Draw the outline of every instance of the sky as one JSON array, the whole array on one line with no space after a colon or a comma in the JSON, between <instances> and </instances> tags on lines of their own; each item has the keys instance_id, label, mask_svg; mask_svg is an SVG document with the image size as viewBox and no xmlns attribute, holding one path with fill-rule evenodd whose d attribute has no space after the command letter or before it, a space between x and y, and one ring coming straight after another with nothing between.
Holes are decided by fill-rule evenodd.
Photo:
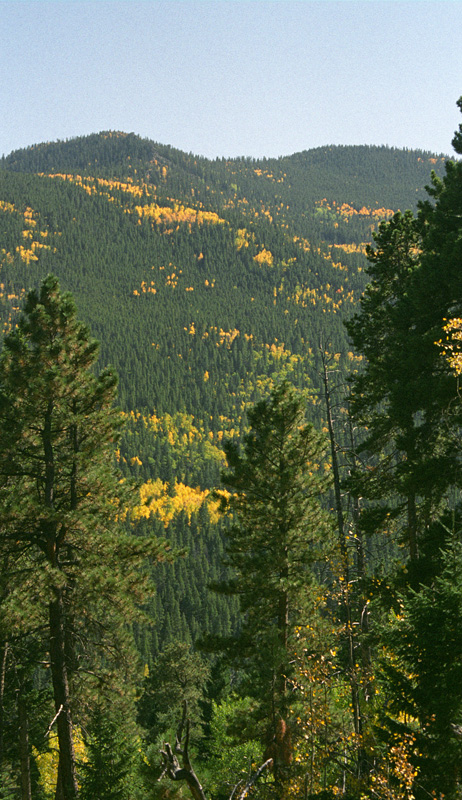
<instances>
[{"instance_id":1,"label":"sky","mask_svg":"<svg viewBox=\"0 0 462 800\"><path fill-rule=\"evenodd\" d=\"M376 144L453 154L451 139L462 119L455 102L462 94L462 0L402 2L398 0L221 0L75 0L0 0L0 155L29 145L107 130L133 132L157 142L210 158L239 156L276 157L324 145L341 144Z\"/></svg>"}]
</instances>

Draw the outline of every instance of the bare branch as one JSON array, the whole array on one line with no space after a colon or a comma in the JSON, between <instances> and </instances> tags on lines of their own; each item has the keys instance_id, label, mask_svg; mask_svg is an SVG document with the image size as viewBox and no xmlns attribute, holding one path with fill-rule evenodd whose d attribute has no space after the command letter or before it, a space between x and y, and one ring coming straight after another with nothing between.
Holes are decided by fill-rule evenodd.
<instances>
[{"instance_id":1,"label":"bare branch","mask_svg":"<svg viewBox=\"0 0 462 800\"><path fill-rule=\"evenodd\" d=\"M246 784L241 792L236 798L236 800L244 800L250 789L253 785L259 778L265 769L270 767L273 763L273 759L269 758L253 773ZM234 788L230 796L229 800L233 800L234 795L240 784L237 784Z\"/></svg>"},{"instance_id":2,"label":"bare branch","mask_svg":"<svg viewBox=\"0 0 462 800\"><path fill-rule=\"evenodd\" d=\"M183 707L183 714L177 730L175 747L174 751L169 743L164 744L165 749L160 751L162 758L162 771L158 781L167 776L174 781L186 781L194 800L206 800L205 793L193 769L189 755L189 720L187 716L187 705L185 700ZM250 789L258 779L266 768L272 765L274 759L270 758L254 772L238 795L236 793L243 782L236 784L231 793L229 800L244 800ZM182 766L177 755L181 757Z\"/></svg>"},{"instance_id":3,"label":"bare branch","mask_svg":"<svg viewBox=\"0 0 462 800\"><path fill-rule=\"evenodd\" d=\"M45 737L49 735L54 724L63 710L63 704L61 704L57 712L49 725L47 730L45 734Z\"/></svg>"},{"instance_id":4,"label":"bare branch","mask_svg":"<svg viewBox=\"0 0 462 800\"><path fill-rule=\"evenodd\" d=\"M176 734L175 752L174 753L169 743L165 743L165 750L160 751L163 759L162 772L159 780L166 775L173 781L185 781L187 784L193 796L194 800L206 800L204 791L193 769L189 756L189 719L187 719L187 704L185 700L183 707L183 715ZM183 766L181 766L176 754L182 757ZM184 742L182 742L183 736L183 730L185 730Z\"/></svg>"}]
</instances>

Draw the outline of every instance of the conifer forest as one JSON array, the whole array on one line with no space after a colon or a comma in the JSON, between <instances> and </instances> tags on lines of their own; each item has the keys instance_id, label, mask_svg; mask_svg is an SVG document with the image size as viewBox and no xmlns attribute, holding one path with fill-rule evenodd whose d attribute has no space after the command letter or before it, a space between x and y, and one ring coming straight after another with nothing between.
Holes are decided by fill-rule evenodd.
<instances>
[{"instance_id":1,"label":"conifer forest","mask_svg":"<svg viewBox=\"0 0 462 800\"><path fill-rule=\"evenodd\" d=\"M111 131L17 150L0 160L0 641L0 800L336 800L459 800L462 796L462 397L462 123L453 138L454 157L381 146L331 146L274 159L205 159L126 133Z\"/></svg>"}]
</instances>

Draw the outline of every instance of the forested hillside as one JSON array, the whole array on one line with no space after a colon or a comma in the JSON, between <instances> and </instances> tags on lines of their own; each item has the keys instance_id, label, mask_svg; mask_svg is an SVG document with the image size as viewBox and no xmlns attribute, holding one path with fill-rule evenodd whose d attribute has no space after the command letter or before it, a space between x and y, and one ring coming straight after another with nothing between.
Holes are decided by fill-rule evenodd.
<instances>
[{"instance_id":1,"label":"forested hillside","mask_svg":"<svg viewBox=\"0 0 462 800\"><path fill-rule=\"evenodd\" d=\"M324 147L277 159L206 160L126 133L107 132L69 141L35 145L3 158L0 164L0 313L5 341L0 402L3 509L8 520L1 600L8 610L2 641L0 756L8 800L18 796L14 767L23 775L28 743L14 738L15 716L35 702L38 725L30 723L36 800L75 800L81 789L83 800L140 800L161 796L157 753L162 737L172 736L184 700L188 700L194 753L208 778L211 796L224 799L241 777L250 792L256 766L272 758L260 796L277 798L350 795L397 800L428 796L439 784L448 798L459 780L455 756L448 755L452 778L433 784L430 773L442 752L442 733L459 724L410 688L419 669L398 643L402 607L411 609L405 632L410 643L423 621L414 595L424 574L427 609L436 604L433 580L448 594L459 547L448 535L456 526L460 451L453 436L459 419L455 410L458 327L457 236L444 264L451 279L438 280L445 201L456 220L458 167L434 154L377 147ZM40 602L50 585L68 608L60 624L55 600L47 618L34 612L27 621L16 605L29 604L42 556L45 567L36 592ZM67 629L73 634L62 638L62 663L69 671L68 699L56 652L50 654L51 683L40 629ZM128 614L145 680L117 661L117 646L125 653ZM103 788L104 740L123 755L108 783L124 788L119 795ZM39 731L47 728L52 689L58 729L59 769ZM120 413L103 422L115 386L107 365L118 372ZM68 291L100 347L98 354L86 329L77 327ZM118 480L103 474L112 441ZM188 738L182 775L199 798L188 759ZM177 781L174 755L164 749L164 771ZM43 491L36 470L40 442L45 447ZM53 491L66 510L66 524L58 525ZM368 629L372 607L384 632ZM23 596L14 578L16 569L26 576ZM50 455L53 450L64 461L61 476ZM46 523L36 511L40 498L46 500ZM42 419L39 437L33 417L34 402ZM84 386L92 387L92 401L86 412ZM99 572L114 559L114 578ZM61 566L51 553L60 547L66 554ZM71 711L84 742L72 734ZM78 770L72 747L85 754ZM433 170L432 202L425 201ZM108 647L95 668L97 648ZM101 374L96 384L82 369ZM53 360L64 367L62 384ZM38 497L21 507L20 497ZM143 591L150 579L156 593ZM390 704L377 697L389 691ZM133 477L139 485L126 494ZM124 532L112 539L114 525Z\"/></svg>"},{"instance_id":2,"label":"forested hillside","mask_svg":"<svg viewBox=\"0 0 462 800\"><path fill-rule=\"evenodd\" d=\"M415 208L433 167L441 172L445 162L428 154L369 147L337 147L314 150L275 160L206 161L128 134L106 133L66 142L33 146L4 158L1 165L2 283L3 329L8 329L24 292L51 271L58 275L63 287L72 291L83 316L102 345L101 362L114 364L120 376L120 401L125 411L143 409L162 414L180 411L199 417L216 438L220 429L238 426L245 403L260 395L259 382L277 371L289 371L299 386L314 378L320 332L345 361L349 350L342 322L351 313L364 287L364 250L379 222L399 209Z\"/></svg>"},{"instance_id":3,"label":"forested hillside","mask_svg":"<svg viewBox=\"0 0 462 800\"><path fill-rule=\"evenodd\" d=\"M322 424L320 343L337 356L344 377L356 364L343 323L352 313L365 286L365 248L378 224L399 209L415 208L433 167L441 172L445 161L425 153L370 147L334 147L308 151L276 160L205 160L129 134L104 133L80 139L34 146L3 158L0 187L1 265L0 297L3 332L11 330L26 293L51 271L59 277L62 289L72 291L82 316L101 345L100 365L112 364L119 374L119 401L128 420L119 455L122 470L145 483L144 495L152 498L148 522L174 542L197 548L197 525L201 526L201 555L176 565L177 585L160 583L156 601L154 643L176 636L195 638L201 629L226 629L234 613L223 598L211 598L206 586L214 578L220 548L208 513L196 514L207 492L219 483L223 437L241 433L248 405L267 395L275 379L283 377L309 392L309 418Z\"/></svg>"}]
</instances>

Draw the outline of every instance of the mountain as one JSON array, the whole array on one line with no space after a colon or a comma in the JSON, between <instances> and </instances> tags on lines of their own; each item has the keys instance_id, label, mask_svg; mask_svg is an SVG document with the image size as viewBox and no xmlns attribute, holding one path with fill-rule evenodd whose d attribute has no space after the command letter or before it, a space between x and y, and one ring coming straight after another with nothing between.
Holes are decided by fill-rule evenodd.
<instances>
[{"instance_id":1,"label":"mountain","mask_svg":"<svg viewBox=\"0 0 462 800\"><path fill-rule=\"evenodd\" d=\"M365 249L375 227L399 209L414 208L424 196L432 168L442 175L445 158L427 153L378 147L324 147L276 159L204 159L130 134L107 132L63 142L38 144L12 153L0 161L0 314L4 332L11 328L27 290L52 271L75 296L81 315L101 343L101 363L114 363L120 377L120 402L128 422L118 458L123 471L140 479L149 505L139 511L139 527L148 526L189 548L192 557L157 572L159 590L153 611L158 626L148 650L173 637L194 638L202 627L224 633L236 620L236 607L221 598L211 599L205 587L217 574L222 543L221 524L204 504L208 491L219 483L222 437L241 433L247 405L268 392L271 382L284 375L307 392L310 416L319 425L323 419L318 398L320 340L336 357L343 376L357 366L342 323L352 313L365 285Z\"/></svg>"},{"instance_id":2,"label":"mountain","mask_svg":"<svg viewBox=\"0 0 462 800\"><path fill-rule=\"evenodd\" d=\"M4 286L4 315L18 307L6 297L37 283L51 269L75 295L81 311L102 343L102 359L114 362L121 376L121 401L126 409L146 407L168 413L178 409L194 414L198 408L233 415L240 409L222 390L234 374L233 388L249 397L247 373L253 360L274 344L304 360L323 328L341 352L347 345L341 324L363 289L364 245L371 240L371 228L398 209L413 208L423 196L431 168L441 169L445 160L428 154L373 147L340 147L322 148L279 159L257 161L246 159L208 161L129 134L104 133L74 140L33 146L4 157L0 165L3 240L1 265ZM211 409L211 386L218 398Z\"/></svg>"}]
</instances>

